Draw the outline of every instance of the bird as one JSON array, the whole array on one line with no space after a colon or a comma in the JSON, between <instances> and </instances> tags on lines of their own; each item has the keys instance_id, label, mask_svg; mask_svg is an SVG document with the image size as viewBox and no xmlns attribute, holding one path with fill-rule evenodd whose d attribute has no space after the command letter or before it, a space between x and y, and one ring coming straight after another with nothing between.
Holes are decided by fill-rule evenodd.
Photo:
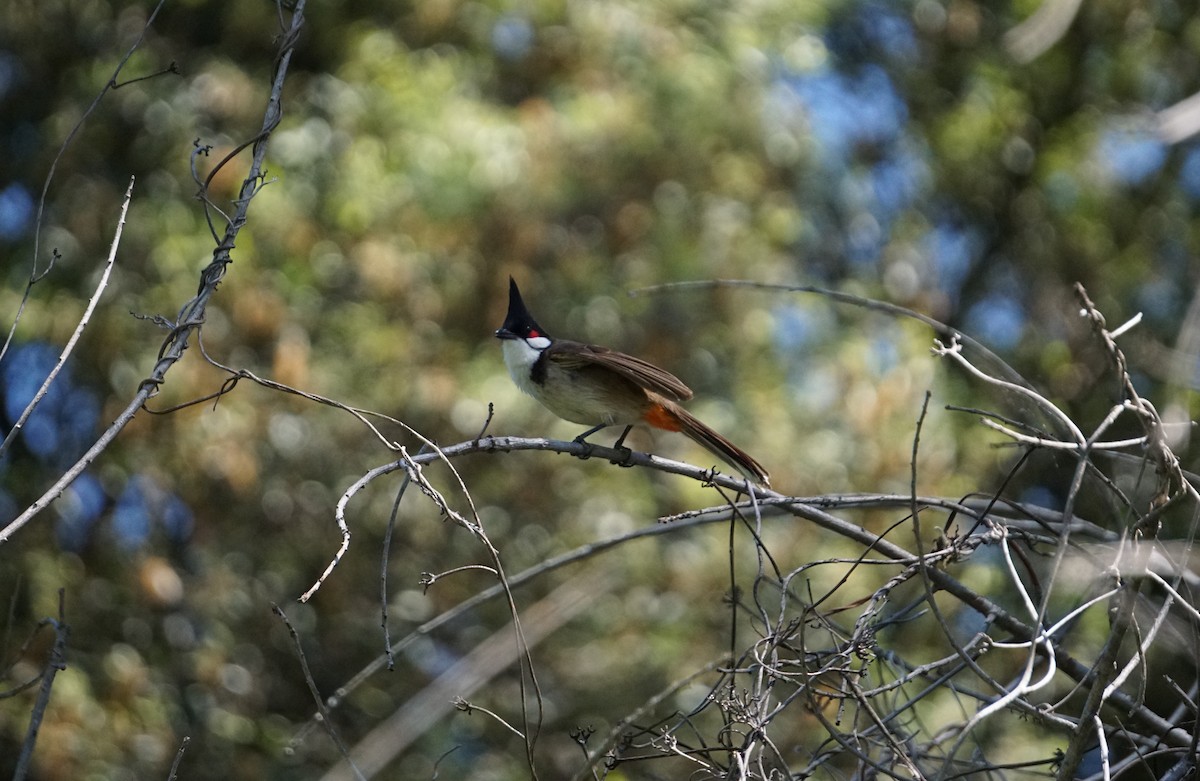
<instances>
[{"instance_id":1,"label":"bird","mask_svg":"<svg viewBox=\"0 0 1200 781\"><path fill-rule=\"evenodd\" d=\"M505 322L494 334L502 343L503 356L510 375L516 386L565 421L593 426L574 439L577 443L588 444L585 438L609 426L626 426L613 447L619 450L634 424L643 423L650 427L684 434L755 482L769 488L769 473L759 462L684 409L680 403L693 397L693 391L674 375L644 360L605 347L553 337L535 321L523 301L515 279L509 278L509 304Z\"/></svg>"}]
</instances>

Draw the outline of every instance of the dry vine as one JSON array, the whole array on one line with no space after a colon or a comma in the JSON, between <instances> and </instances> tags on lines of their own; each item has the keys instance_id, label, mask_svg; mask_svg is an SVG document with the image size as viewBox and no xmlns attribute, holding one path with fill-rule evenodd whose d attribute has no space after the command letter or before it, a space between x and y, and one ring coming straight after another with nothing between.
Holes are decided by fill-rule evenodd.
<instances>
[{"instance_id":1,"label":"dry vine","mask_svg":"<svg viewBox=\"0 0 1200 781\"><path fill-rule=\"evenodd\" d=\"M75 463L68 467L33 503L0 530L0 545L9 541L27 524L52 504L107 448L161 386L171 368L183 357L190 336L203 324L206 307L231 261L238 234L245 225L250 204L262 186L262 173L269 138L282 117L282 91L303 23L305 0L296 0L287 19L280 13L281 34L276 54L275 69L262 126L255 137L237 150L252 146L252 160L231 216L225 218L224 232L213 252L213 259L203 271L197 294L183 306L174 323L162 318L151 318L169 328L169 334L159 349L155 366L119 414ZM7 351L33 289L52 269L57 250L52 253L52 260L41 266L39 247L46 197L54 179L58 163L92 112L110 90L123 86L117 79L140 45L164 3L159 1L152 10L138 36L60 148L44 183L36 217L34 255L24 295L14 317L0 355ZM104 270L84 314L45 382L0 445L0 455L7 449L44 397L91 317L107 285L109 275L116 260L127 213L135 188L131 177L123 202ZM38 729L50 696L56 672L66 665L66 642L70 632L60 610L59 619L44 619L41 625L53 626L56 636L54 648L39 677L42 682L39 699L31 712L30 724L14 779L24 778L37 741ZM201 183L201 197L207 204L206 183ZM177 71L173 64L156 75ZM18 688L0 694L7 697L22 689ZM234 154L220 164L230 163Z\"/></svg>"},{"instance_id":2,"label":"dry vine","mask_svg":"<svg viewBox=\"0 0 1200 781\"><path fill-rule=\"evenodd\" d=\"M1023 398L1038 417L1024 420L984 412L980 423L1026 453L1051 452L1074 465L1061 508L1036 507L996 490L958 499L922 495L916 462L924 409L915 427L911 493L801 497L749 488L740 478L638 452L626 463L710 485L724 501L561 554L515 574L506 574L502 549L490 539L453 460L466 454L537 450L623 461L622 451L570 442L486 435L440 448L398 419L385 418L425 444L415 455L383 434L364 411L232 368L218 398L244 380L346 411L401 457L368 472L346 489L335 511L342 545L303 599L315 596L350 544L349 506L363 488L389 473L402 471L439 516L453 520L478 540L496 584L397 639L385 635L386 652L324 701L308 676L326 728L347 696L390 662L391 655L491 598L505 598L512 624L507 630L523 688L516 718L459 700L458 707L493 718L522 739L529 775L537 777L541 700L529 647L584 597L566 589L534 610L519 610L513 591L554 571L597 558L647 536L678 534L705 524L729 524L730 550L753 547L757 567L747 574L730 567L728 654L686 671L630 714L612 714L616 726L599 739L583 726L570 735L583 752L575 778L601 778L630 763L659 763L673 777L751 779L826 777L958 778L1031 775L1075 779L1086 762L1097 779L1146 768L1163 778L1181 778L1197 761L1195 636L1200 625L1188 563L1200 505L1196 478L1181 469L1153 405L1136 392L1117 341L1133 323L1111 330L1081 288L1081 306L1117 376L1118 401L1090 432L1006 367L984 369L963 348L981 349L941 324L922 318L940 337L935 353L977 382ZM250 170L228 216L207 198L208 179L196 176L216 245L196 293L171 323L153 370L118 418L86 454L0 535L4 543L59 495L151 398L204 320L205 309L225 273L252 198L261 190L267 141L280 120L283 83L303 20L304 0L297 0L282 30L274 79L260 132L232 154L252 148ZM790 519L811 523L858 546L855 557L809 561L764 543L764 527ZM994 735L1021 735L1020 721L1059 737L1062 751L1011 761ZM669 709L673 695L702 680L710 692L685 713ZM53 658L40 677L46 700L68 636L60 615ZM380 769L395 753L360 762L361 746L339 746L356 773ZM451 468L454 495L441 490L421 469L436 460ZM920 658L889 639L901 629L926 635ZM893 519L882 532L860 520L867 511ZM1083 518L1079 505L1116 507L1107 517ZM35 711L25 752L33 752L40 709ZM972 584L971 575L984 570L991 579L987 589ZM459 570L424 577L430 588ZM29 287L46 272L35 267Z\"/></svg>"},{"instance_id":3,"label":"dry vine","mask_svg":"<svg viewBox=\"0 0 1200 781\"><path fill-rule=\"evenodd\" d=\"M1024 422L985 412L980 422L1026 452L1012 467L1017 474L1035 451L1070 457L1074 474L1060 510L1028 505L998 490L957 500L920 495L916 461L921 421L914 439L912 494L797 497L762 490L745 499L662 519L665 523L582 547L514 575L395 642L400 649L482 602L561 568L598 556L647 535L679 533L700 524L729 523L732 546L755 545L758 567L747 582L731 572L733 653L692 672L654 696L594 745L588 728L571 733L587 757L575 778L601 778L626 763L663 762L692 778L778 779L876 774L896 778L1046 777L1077 778L1085 760L1098 780L1149 766L1168 778L1197 761L1195 732L1196 660L1185 654L1186 666L1171 668L1152 657L1164 638L1200 627L1200 615L1188 593L1198 583L1185 566L1197 515L1196 478L1182 471L1151 404L1136 394L1116 340L1127 328L1111 330L1080 288L1080 298L1118 377L1121 398L1089 433L1034 388L985 373L966 356L957 338L938 343L934 353L980 381L1020 396L1039 417ZM796 562L791 552L769 549L762 537L763 525L788 516L813 523L860 546L857 558ZM574 442L485 436L376 468L363 481L436 459L533 449L586 456ZM632 465L684 476L733 495L746 489L744 480L637 452ZM1019 723L1033 724L1063 747L1040 756L1011 759L994 734L1020 734ZM654 715L662 702L695 680L707 680L710 692L690 711ZM888 641L891 631L916 625L927 639L920 659ZM1099 493L1119 510L1112 519L1086 520L1075 509L1095 504ZM862 511L894 512L894 521L882 534L853 520ZM1112 471L1139 464L1151 485L1120 488ZM382 656L337 692L335 705L384 665ZM1158 529L1169 522L1185 532L1169 545L1158 538ZM831 588L813 593L819 570L839 572ZM995 581L985 590L963 580L984 568ZM1146 698L1150 687L1174 692L1171 704ZM452 512L441 494L425 491L443 513ZM1133 421L1142 434L1109 434ZM623 454L597 447L590 454L616 460ZM1097 635L1097 618L1111 628Z\"/></svg>"}]
</instances>

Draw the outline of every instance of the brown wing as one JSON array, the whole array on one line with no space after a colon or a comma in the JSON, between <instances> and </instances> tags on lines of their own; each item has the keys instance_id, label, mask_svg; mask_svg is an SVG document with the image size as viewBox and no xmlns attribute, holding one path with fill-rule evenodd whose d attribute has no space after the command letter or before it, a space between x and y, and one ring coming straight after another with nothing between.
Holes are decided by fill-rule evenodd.
<instances>
[{"instance_id":1,"label":"brown wing","mask_svg":"<svg viewBox=\"0 0 1200 781\"><path fill-rule=\"evenodd\" d=\"M612 370L639 386L677 401L687 401L694 393L680 380L668 372L643 360L605 347L557 339L546 352L546 357L564 368L580 368L590 365L601 366Z\"/></svg>"}]
</instances>

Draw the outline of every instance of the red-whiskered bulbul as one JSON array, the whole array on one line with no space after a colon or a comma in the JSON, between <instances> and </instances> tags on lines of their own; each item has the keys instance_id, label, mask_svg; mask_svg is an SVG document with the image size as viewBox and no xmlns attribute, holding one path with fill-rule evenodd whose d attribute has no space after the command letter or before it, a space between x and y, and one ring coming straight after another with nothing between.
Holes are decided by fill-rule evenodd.
<instances>
[{"instance_id":1,"label":"red-whiskered bulbul","mask_svg":"<svg viewBox=\"0 0 1200 781\"><path fill-rule=\"evenodd\" d=\"M524 304L517 286L510 276L509 306L505 322L494 334L503 341L504 360L515 384L563 420L593 426L574 440L583 444L586 437L608 426L626 426L613 447L619 449L634 424L641 422L658 429L681 432L762 485L769 486L768 473L756 460L682 408L678 402L690 399L694 394L681 380L664 370L638 358L599 346L553 338L534 320Z\"/></svg>"}]
</instances>

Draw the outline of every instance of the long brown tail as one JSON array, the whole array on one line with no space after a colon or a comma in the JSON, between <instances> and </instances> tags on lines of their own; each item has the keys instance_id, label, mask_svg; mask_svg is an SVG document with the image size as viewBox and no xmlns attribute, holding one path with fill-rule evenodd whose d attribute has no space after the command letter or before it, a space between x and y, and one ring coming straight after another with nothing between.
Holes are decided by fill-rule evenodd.
<instances>
[{"instance_id":1,"label":"long brown tail","mask_svg":"<svg viewBox=\"0 0 1200 781\"><path fill-rule=\"evenodd\" d=\"M655 427L679 432L684 434L750 478L764 486L769 487L769 474L755 459L678 405L666 400L654 406L645 417L646 422Z\"/></svg>"}]
</instances>

